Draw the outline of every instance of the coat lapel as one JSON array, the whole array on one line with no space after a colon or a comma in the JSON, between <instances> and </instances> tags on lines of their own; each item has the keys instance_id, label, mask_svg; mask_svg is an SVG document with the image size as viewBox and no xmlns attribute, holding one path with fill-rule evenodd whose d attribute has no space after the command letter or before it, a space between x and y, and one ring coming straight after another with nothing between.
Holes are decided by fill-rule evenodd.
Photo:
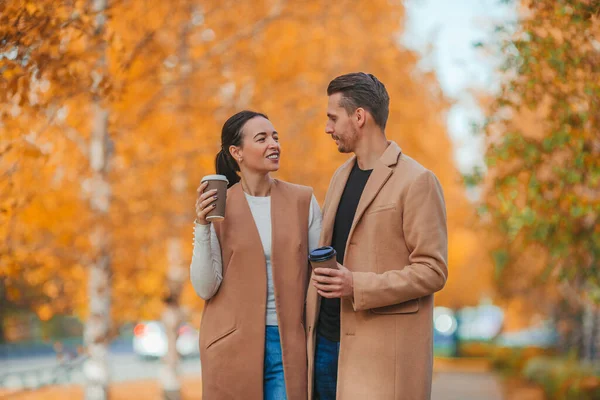
<instances>
[{"instance_id":1,"label":"coat lapel","mask_svg":"<svg viewBox=\"0 0 600 400\"><path fill-rule=\"evenodd\" d=\"M331 188L324 206L321 237L320 244L322 246L331 245L334 224L338 207L350 173L356 161L355 155L339 168L338 175Z\"/></svg>"},{"instance_id":2,"label":"coat lapel","mask_svg":"<svg viewBox=\"0 0 600 400\"><path fill-rule=\"evenodd\" d=\"M287 219L286 216L286 209L289 210L286 206L286 200L284 195L281 190L278 180L274 178L270 193L271 201L271 264L274 282L278 273L276 273L276 269L285 268L285 263L276 261L287 251L282 251L285 247L285 243L289 233L285 228Z\"/></svg>"},{"instance_id":3,"label":"coat lapel","mask_svg":"<svg viewBox=\"0 0 600 400\"><path fill-rule=\"evenodd\" d=\"M259 249L264 259L264 251L257 225L249 205L248 201L240 183L238 183L230 189L230 194L235 200L234 204L240 204L239 215L235 221L240 221L238 226L242 226L248 229L247 234L248 235L247 240L252 240L256 248Z\"/></svg>"},{"instance_id":4,"label":"coat lapel","mask_svg":"<svg viewBox=\"0 0 600 400\"><path fill-rule=\"evenodd\" d=\"M367 182L360 199L346 243L346 250L345 254L348 254L348 246L358 223L364 214L366 209L373 201L393 172L392 166L396 164L401 153L400 147L394 142L390 140L388 147L378 161L372 173Z\"/></svg>"}]
</instances>

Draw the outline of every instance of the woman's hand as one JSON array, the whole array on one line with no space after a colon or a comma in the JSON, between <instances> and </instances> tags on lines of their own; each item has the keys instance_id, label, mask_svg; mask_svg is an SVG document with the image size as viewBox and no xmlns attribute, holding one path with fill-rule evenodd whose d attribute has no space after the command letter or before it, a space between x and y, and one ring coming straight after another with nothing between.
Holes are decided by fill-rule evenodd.
<instances>
[{"instance_id":1,"label":"woman's hand","mask_svg":"<svg viewBox=\"0 0 600 400\"><path fill-rule=\"evenodd\" d=\"M198 195L195 206L196 214L196 222L202 225L206 225L211 222L206 220L206 215L216 206L217 194L217 190L215 189L205 192L206 187L208 186L208 182L204 182L198 187L197 191Z\"/></svg>"}]
</instances>

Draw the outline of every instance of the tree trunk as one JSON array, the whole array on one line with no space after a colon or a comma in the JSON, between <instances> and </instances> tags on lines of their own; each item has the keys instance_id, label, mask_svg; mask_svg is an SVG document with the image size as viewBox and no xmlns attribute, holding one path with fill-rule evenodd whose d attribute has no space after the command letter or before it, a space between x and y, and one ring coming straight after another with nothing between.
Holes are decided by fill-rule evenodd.
<instances>
[{"instance_id":1,"label":"tree trunk","mask_svg":"<svg viewBox=\"0 0 600 400\"><path fill-rule=\"evenodd\" d=\"M587 301L584 305L583 312L582 336L583 340L582 356L583 360L587 361L591 361L593 358L595 339L594 335L596 319L596 314L594 308Z\"/></svg>"},{"instance_id":2,"label":"tree trunk","mask_svg":"<svg viewBox=\"0 0 600 400\"><path fill-rule=\"evenodd\" d=\"M600 308L597 307L595 311L595 324L594 341L594 345L592 359L593 361L598 362L600 361Z\"/></svg>"},{"instance_id":3,"label":"tree trunk","mask_svg":"<svg viewBox=\"0 0 600 400\"><path fill-rule=\"evenodd\" d=\"M104 226L104 218L108 217L110 189L104 172L106 161L103 156L105 152L104 143L107 133L107 120L108 114L97 104L95 110L96 115L91 143L91 159L102 157L102 170L94 170L93 185L91 196L91 205L97 216L95 228L92 233L91 241L94 251L94 258L90 267L88 282L89 315L84 332L84 338L89 357L84 368L87 383L85 395L86 400L99 400L108 398L108 362L107 358L111 317L111 267L109 230Z\"/></svg>"},{"instance_id":4,"label":"tree trunk","mask_svg":"<svg viewBox=\"0 0 600 400\"><path fill-rule=\"evenodd\" d=\"M5 335L5 328L6 311L8 307L8 303L6 293L6 286L4 277L0 277L0 344L4 344L6 340Z\"/></svg>"},{"instance_id":5,"label":"tree trunk","mask_svg":"<svg viewBox=\"0 0 600 400\"><path fill-rule=\"evenodd\" d=\"M164 400L179 400L181 397L180 393L179 368L179 354L176 346L178 335L178 330L182 320L182 313L180 307L180 299L182 287L187 275L187 271L182 265L181 257L182 251L181 240L178 238L171 238L168 243L168 256L169 270L167 276L167 283L169 293L165 300L165 308L162 318L166 333L168 346L167 347L167 353L164 358L162 370L160 376L160 381L163 392Z\"/></svg>"},{"instance_id":6,"label":"tree trunk","mask_svg":"<svg viewBox=\"0 0 600 400\"><path fill-rule=\"evenodd\" d=\"M168 293L165 303L165 310L163 314L163 322L166 332L168 344L167 353L163 361L163 368L160 378L164 400L177 400L181 398L179 374L179 356L176 346L179 328L183 320L183 313L181 309L180 300L184 283L188 276L187 270L183 265L182 258L181 229L186 220L185 215L176 214L171 218L174 229L174 234L168 241L168 268L167 279ZM181 103L180 112L181 130L183 137L189 132L189 119L190 91L188 83L190 68L188 37L191 29L192 7L188 4L185 10L185 15L180 36L179 54L181 87ZM172 188L176 201L182 198L187 186L187 180L184 172L185 164L174 167L172 179Z\"/></svg>"},{"instance_id":7,"label":"tree trunk","mask_svg":"<svg viewBox=\"0 0 600 400\"><path fill-rule=\"evenodd\" d=\"M583 308L580 303L575 303L572 301L565 298L558 302L555 308L555 322L558 326L562 327L559 331L559 339L558 348L562 354L566 355L574 353L578 357L582 357L584 353L583 326L584 321Z\"/></svg>"},{"instance_id":8,"label":"tree trunk","mask_svg":"<svg viewBox=\"0 0 600 400\"><path fill-rule=\"evenodd\" d=\"M95 35L98 40L98 59L94 73L92 121L89 158L92 175L91 179L90 208L95 215L94 224L90 239L93 249L93 254L88 277L88 290L89 314L84 331L84 340L89 357L84 366L84 374L86 379L85 400L108 400L109 369L108 364L108 348L111 323L111 262L110 251L111 243L110 232L105 223L109 216L111 188L108 179L108 169L110 158L108 123L109 114L102 103L102 97L100 85L106 75L106 41L102 38L105 27L105 11L107 7L107 0L93 0L93 10L96 14L96 24Z\"/></svg>"}]
</instances>

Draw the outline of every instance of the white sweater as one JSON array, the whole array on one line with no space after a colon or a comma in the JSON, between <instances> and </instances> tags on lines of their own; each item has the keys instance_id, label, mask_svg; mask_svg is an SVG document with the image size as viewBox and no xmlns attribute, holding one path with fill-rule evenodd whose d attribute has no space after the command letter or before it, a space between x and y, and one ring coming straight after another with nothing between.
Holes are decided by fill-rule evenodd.
<instances>
[{"instance_id":1,"label":"white sweater","mask_svg":"<svg viewBox=\"0 0 600 400\"><path fill-rule=\"evenodd\" d=\"M212 224L205 225L195 224L194 235L194 244L192 260L190 268L190 278L195 291L201 298L208 300L216 293L222 281L222 258L220 245ZM266 260L267 282L267 298L266 325L278 325L276 312L271 262L271 197L256 197L245 194L258 230ZM309 251L317 248L320 237L321 225L321 211L314 195L311 201L309 213L308 246Z\"/></svg>"}]
</instances>

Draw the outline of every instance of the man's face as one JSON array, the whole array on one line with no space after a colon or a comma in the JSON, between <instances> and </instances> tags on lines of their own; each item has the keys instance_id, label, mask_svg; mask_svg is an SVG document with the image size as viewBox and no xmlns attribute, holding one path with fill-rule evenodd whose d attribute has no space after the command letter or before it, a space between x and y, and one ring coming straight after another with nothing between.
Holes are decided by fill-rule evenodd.
<instances>
[{"instance_id":1,"label":"man's face","mask_svg":"<svg viewBox=\"0 0 600 400\"><path fill-rule=\"evenodd\" d=\"M331 135L333 141L334 139L340 153L349 153L354 151L355 145L358 138L358 128L355 120L352 115L349 116L345 109L339 105L342 98L342 93L335 93L328 98L327 116L328 118L325 130L326 133Z\"/></svg>"}]
</instances>

